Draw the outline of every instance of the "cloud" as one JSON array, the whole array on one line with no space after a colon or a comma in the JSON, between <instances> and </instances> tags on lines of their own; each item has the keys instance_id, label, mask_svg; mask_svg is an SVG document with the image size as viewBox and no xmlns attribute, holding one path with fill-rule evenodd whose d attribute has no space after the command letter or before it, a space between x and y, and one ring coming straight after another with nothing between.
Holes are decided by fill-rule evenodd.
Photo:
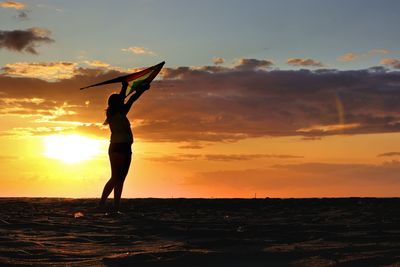
<instances>
[{"instance_id":1,"label":"cloud","mask_svg":"<svg viewBox=\"0 0 400 267\"><path fill-rule=\"evenodd\" d=\"M360 56L354 53L350 53L352 52L348 53L342 55L337 58L338 61L347 62L354 61L360 57Z\"/></svg>"},{"instance_id":2,"label":"cloud","mask_svg":"<svg viewBox=\"0 0 400 267\"><path fill-rule=\"evenodd\" d=\"M66 124L62 126L54 126L32 127L18 127L13 129L10 134L26 136L43 136L65 134L63 135L74 134L80 134L97 138L107 139L109 135L109 130L102 126L98 124L82 123L77 123L74 125L70 125Z\"/></svg>"},{"instance_id":3,"label":"cloud","mask_svg":"<svg viewBox=\"0 0 400 267\"><path fill-rule=\"evenodd\" d=\"M306 58L308 59L296 58L290 58L287 60L287 64L294 66L306 66L317 67L321 67L323 66L321 62L312 59Z\"/></svg>"},{"instance_id":4,"label":"cloud","mask_svg":"<svg viewBox=\"0 0 400 267\"><path fill-rule=\"evenodd\" d=\"M201 149L205 146L203 146L199 144L188 144L186 145L182 145L178 147L181 149Z\"/></svg>"},{"instance_id":5,"label":"cloud","mask_svg":"<svg viewBox=\"0 0 400 267\"><path fill-rule=\"evenodd\" d=\"M166 109L160 108L162 103L151 105L150 109L158 109L157 119L144 121L137 131L151 132L154 137L159 132L168 132L167 128L176 130L172 134L170 130L169 138L176 134L173 140L181 138L185 141L206 140L233 140L261 136L280 136L301 135L309 139L315 139L325 135L394 132L400 127L396 101L400 100L397 90L400 79L399 73L386 71L380 68L353 71L323 70L312 71L306 70L295 71L291 70L255 71L246 72L233 68L215 72L187 67L181 67L174 69L166 69L162 85L173 84L172 88L163 90L171 93L165 99L169 104ZM177 116L168 110L171 105L186 111ZM185 134L184 126L193 128L190 135Z\"/></svg>"},{"instance_id":6,"label":"cloud","mask_svg":"<svg viewBox=\"0 0 400 267\"><path fill-rule=\"evenodd\" d=\"M4 2L0 2L0 8L5 8L14 9L18 10L18 14L16 17L19 19L23 20L27 20L28 18L28 11L23 9L27 8L26 4L20 2L12 1L2 1Z\"/></svg>"},{"instance_id":7,"label":"cloud","mask_svg":"<svg viewBox=\"0 0 400 267\"><path fill-rule=\"evenodd\" d=\"M144 55L157 55L154 52L144 47L138 47L134 46L136 47L131 47L120 49L125 52L130 52L135 54Z\"/></svg>"},{"instance_id":8,"label":"cloud","mask_svg":"<svg viewBox=\"0 0 400 267\"><path fill-rule=\"evenodd\" d=\"M46 116L50 116L51 114L50 110L55 109L55 103L51 101L47 101L42 98L12 98L2 97L0 100L1 106L0 110L0 114L4 115L8 115L12 114L14 115L31 116L39 115Z\"/></svg>"},{"instance_id":9,"label":"cloud","mask_svg":"<svg viewBox=\"0 0 400 267\"><path fill-rule=\"evenodd\" d=\"M381 49L377 48L378 49L372 49L368 51L368 54L371 55L385 55L391 53L393 53L389 50L385 49Z\"/></svg>"},{"instance_id":10,"label":"cloud","mask_svg":"<svg viewBox=\"0 0 400 267\"><path fill-rule=\"evenodd\" d=\"M378 157L387 157L400 156L400 152L387 152L385 153L383 153L376 156Z\"/></svg>"},{"instance_id":11,"label":"cloud","mask_svg":"<svg viewBox=\"0 0 400 267\"><path fill-rule=\"evenodd\" d=\"M301 133L321 133L328 132L332 133L335 132L340 133L348 129L354 129L362 126L358 123L352 123L350 124L343 124L323 125L314 125L310 127L298 129L297 131Z\"/></svg>"},{"instance_id":12,"label":"cloud","mask_svg":"<svg viewBox=\"0 0 400 267\"><path fill-rule=\"evenodd\" d=\"M50 38L50 31L44 28L31 28L24 30L0 31L0 48L5 48L13 51L22 52L27 52L33 54L38 54L36 48L39 43L50 43L55 41Z\"/></svg>"},{"instance_id":13,"label":"cloud","mask_svg":"<svg viewBox=\"0 0 400 267\"><path fill-rule=\"evenodd\" d=\"M176 162L189 161L198 159L198 158L202 156L198 154L180 154L176 155L159 156L155 157L145 157L146 160L154 161L159 162L169 163L170 162Z\"/></svg>"},{"instance_id":14,"label":"cloud","mask_svg":"<svg viewBox=\"0 0 400 267\"><path fill-rule=\"evenodd\" d=\"M69 116L78 114L76 110L83 107L83 105L73 105L66 102L57 101L53 100L48 100L41 98L14 98L2 97L0 100L1 107L0 110L0 115L18 115L22 117L34 117L34 120L40 119L42 122L57 119L55 118ZM70 122L66 124L75 124ZM41 129L42 125L37 128ZM77 123L74 127L79 124L81 123Z\"/></svg>"},{"instance_id":15,"label":"cloud","mask_svg":"<svg viewBox=\"0 0 400 267\"><path fill-rule=\"evenodd\" d=\"M19 103L27 103L40 104L46 101L45 99L37 98L0 98L0 102L1 101L5 104L11 104L13 105Z\"/></svg>"},{"instance_id":16,"label":"cloud","mask_svg":"<svg viewBox=\"0 0 400 267\"><path fill-rule=\"evenodd\" d=\"M0 8L5 8L14 9L18 10L18 14L16 17L19 19L23 20L27 20L28 18L28 12L30 11L24 10L27 7L26 4L20 2L12 1L2 1L4 2L0 2Z\"/></svg>"},{"instance_id":17,"label":"cloud","mask_svg":"<svg viewBox=\"0 0 400 267\"><path fill-rule=\"evenodd\" d=\"M110 66L110 64L104 62L99 60L94 60L90 61L86 60L82 62L91 67L100 68L109 68Z\"/></svg>"},{"instance_id":18,"label":"cloud","mask_svg":"<svg viewBox=\"0 0 400 267\"><path fill-rule=\"evenodd\" d=\"M268 158L272 158L289 159L304 158L301 156L292 155L288 155L262 154L208 154L204 155L207 160L216 161L242 161L259 159Z\"/></svg>"},{"instance_id":19,"label":"cloud","mask_svg":"<svg viewBox=\"0 0 400 267\"><path fill-rule=\"evenodd\" d=\"M388 70L382 67L360 70L330 70L326 69L310 70L271 70L267 68L258 68L259 64L246 64L258 60L242 60L246 68L213 66L221 68L215 69L206 66L190 67L165 68L162 79L154 81L150 90L146 92L134 106L130 116L136 138L160 142L181 142L183 147L186 144L197 144L201 146L209 142L234 142L242 139L258 137L298 136L311 140L331 135L384 133L400 131L400 95L398 89L400 85L400 72ZM79 91L81 87L125 74L117 70L79 67L66 64L65 78L50 82L30 77L10 77L0 74L0 97L12 99L36 98L45 99L48 107L37 107L33 104L23 112L35 114L35 108L54 115L56 108L61 109L51 120L55 122L68 121L88 123L103 123L107 97L114 91L119 90L120 85L116 84ZM35 74L40 73L33 64L33 69L13 71L17 73ZM64 67L54 63L56 69ZM47 68L43 68L43 72L48 73ZM69 105L63 106L64 101Z\"/></svg>"},{"instance_id":20,"label":"cloud","mask_svg":"<svg viewBox=\"0 0 400 267\"><path fill-rule=\"evenodd\" d=\"M397 195L400 188L400 181L398 174L400 171L400 163L396 161L383 163L379 165L367 164L350 164L308 163L277 165L269 168L261 169L229 170L225 170L205 172L200 172L185 179L185 184L188 185L208 188L212 186L218 192L229 192L240 193L243 195L251 195L257 192L257 195L265 194L266 196L277 193L281 196L283 195L299 197L310 196L318 197L321 196L332 196L333 191L335 196L392 196Z\"/></svg>"},{"instance_id":21,"label":"cloud","mask_svg":"<svg viewBox=\"0 0 400 267\"><path fill-rule=\"evenodd\" d=\"M113 70L85 69L79 68L75 69L75 75L71 76L72 71L66 72L67 77L63 79L51 81L30 77L36 73L36 65L40 66L37 73L43 72L52 75L48 70L48 66L58 69L61 66L55 62L46 64L38 63L34 64L33 70L25 70L30 75L25 77L7 76L0 73L0 114L7 116L19 116L25 118L24 121L29 122L36 127L24 132L28 134L34 133L39 134L43 131L36 131L38 127L49 127L52 125L55 127L69 125L69 131L76 131L96 135L101 137L108 136L108 129L102 129L101 124L104 120L105 115L104 111L108 95L114 90L118 90L120 85L115 85L105 86L99 90L94 90L80 91L79 88L90 83L108 79L121 75L123 73ZM76 63L62 62L61 68L66 65L68 69ZM96 127L82 127L81 124L86 124L96 125ZM12 132L12 129L8 129L7 132ZM41 65L45 66L43 70Z\"/></svg>"},{"instance_id":22,"label":"cloud","mask_svg":"<svg viewBox=\"0 0 400 267\"><path fill-rule=\"evenodd\" d=\"M260 69L266 69L272 66L274 62L267 60L249 59L243 58L239 60L239 61L234 67L235 69L245 71L252 71Z\"/></svg>"},{"instance_id":23,"label":"cloud","mask_svg":"<svg viewBox=\"0 0 400 267\"><path fill-rule=\"evenodd\" d=\"M80 75L80 72L84 72L88 70L97 73L103 73L117 71L118 73L122 73L122 69L119 68L98 60L84 60L86 61L74 62L63 61L55 62L19 62L7 64L0 69L4 75L10 76L21 77L28 77L40 79L47 81L53 82L58 80L69 79L77 75ZM89 68L83 68L83 66L89 66Z\"/></svg>"},{"instance_id":24,"label":"cloud","mask_svg":"<svg viewBox=\"0 0 400 267\"><path fill-rule=\"evenodd\" d=\"M385 58L380 61L380 64L388 66L396 69L400 69L400 60L398 59L393 59Z\"/></svg>"},{"instance_id":25,"label":"cloud","mask_svg":"<svg viewBox=\"0 0 400 267\"><path fill-rule=\"evenodd\" d=\"M342 55L337 58L338 61L347 62L349 62L361 59L362 58L371 57L376 55L381 56L393 53L395 52L386 49L378 48L374 48L376 49L372 49L365 53L351 53L353 52L346 53Z\"/></svg>"},{"instance_id":26,"label":"cloud","mask_svg":"<svg viewBox=\"0 0 400 267\"><path fill-rule=\"evenodd\" d=\"M262 159L269 158L290 159L294 159L303 158L302 156L281 154L220 154L177 154L173 155L154 157L148 157L145 159L149 160L161 162L177 162L186 161L199 160L218 161L223 162L240 161L244 161Z\"/></svg>"},{"instance_id":27,"label":"cloud","mask_svg":"<svg viewBox=\"0 0 400 267\"><path fill-rule=\"evenodd\" d=\"M0 2L0 7L3 8L8 8L20 10L25 8L27 6L24 4L19 2L13 1L2 1L4 2Z\"/></svg>"},{"instance_id":28,"label":"cloud","mask_svg":"<svg viewBox=\"0 0 400 267\"><path fill-rule=\"evenodd\" d=\"M108 71L116 71L121 73L125 73L126 72L130 73L142 70L144 68L135 68L125 69L115 66L112 65L106 62L98 60L83 60L76 63L80 66L77 69L76 74L80 73L79 72L79 68L84 69L94 69L100 72L100 73L103 72L104 73Z\"/></svg>"},{"instance_id":29,"label":"cloud","mask_svg":"<svg viewBox=\"0 0 400 267\"><path fill-rule=\"evenodd\" d=\"M19 62L17 63L7 64L1 69L4 74L12 76L31 77L51 81L63 79L69 79L73 77L76 73L77 67L77 63L67 62L60 62L38 63Z\"/></svg>"},{"instance_id":30,"label":"cloud","mask_svg":"<svg viewBox=\"0 0 400 267\"><path fill-rule=\"evenodd\" d=\"M225 61L226 60L222 57L213 57L213 59L212 59L214 64L219 65L219 64L223 64Z\"/></svg>"},{"instance_id":31,"label":"cloud","mask_svg":"<svg viewBox=\"0 0 400 267\"><path fill-rule=\"evenodd\" d=\"M21 19L22 20L27 20L28 18L28 12L26 11L19 11L18 14L17 18Z\"/></svg>"}]
</instances>

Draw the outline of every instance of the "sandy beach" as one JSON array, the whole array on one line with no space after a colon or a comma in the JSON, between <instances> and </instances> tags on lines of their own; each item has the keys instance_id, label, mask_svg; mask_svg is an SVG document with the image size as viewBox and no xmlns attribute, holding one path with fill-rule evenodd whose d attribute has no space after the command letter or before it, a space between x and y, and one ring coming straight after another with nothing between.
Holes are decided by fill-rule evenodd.
<instances>
[{"instance_id":1,"label":"sandy beach","mask_svg":"<svg viewBox=\"0 0 400 267\"><path fill-rule=\"evenodd\" d=\"M107 215L94 209L97 203L96 199L16 198L1 198L0 203L0 266L197 266L400 266L400 199L351 198L333 199L123 199L123 214L116 215Z\"/></svg>"}]
</instances>

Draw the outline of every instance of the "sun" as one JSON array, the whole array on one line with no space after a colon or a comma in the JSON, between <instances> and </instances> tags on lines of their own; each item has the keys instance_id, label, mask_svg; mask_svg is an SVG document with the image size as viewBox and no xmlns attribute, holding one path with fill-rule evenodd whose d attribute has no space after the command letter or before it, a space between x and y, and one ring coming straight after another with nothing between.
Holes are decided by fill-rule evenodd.
<instances>
[{"instance_id":1,"label":"sun","mask_svg":"<svg viewBox=\"0 0 400 267\"><path fill-rule=\"evenodd\" d=\"M62 161L66 163L76 163L84 160L88 160L99 154L101 151L101 147L102 141L94 139L79 135L73 134L75 135L56 135L46 136L44 139L45 151L44 155L50 158L57 159Z\"/></svg>"}]
</instances>

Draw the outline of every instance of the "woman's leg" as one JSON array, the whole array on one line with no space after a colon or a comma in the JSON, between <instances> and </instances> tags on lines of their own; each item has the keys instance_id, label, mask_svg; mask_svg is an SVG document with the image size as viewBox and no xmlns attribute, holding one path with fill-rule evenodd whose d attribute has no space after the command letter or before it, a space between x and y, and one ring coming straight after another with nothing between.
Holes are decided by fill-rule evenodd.
<instances>
[{"instance_id":1,"label":"woman's leg","mask_svg":"<svg viewBox=\"0 0 400 267\"><path fill-rule=\"evenodd\" d=\"M111 167L111 177L104 187L100 203L100 206L105 206L105 204L106 200L112 191L115 187L117 182L122 179L121 178L123 172L122 172L124 167L125 157L123 154L113 152L109 154L109 158Z\"/></svg>"},{"instance_id":2,"label":"woman's leg","mask_svg":"<svg viewBox=\"0 0 400 267\"><path fill-rule=\"evenodd\" d=\"M120 206L120 201L122 193L124 181L128 173L131 161L131 155L129 154L125 154L124 157L123 163L121 168L120 179L119 179L115 182L114 193L114 206L116 211L118 211Z\"/></svg>"}]
</instances>

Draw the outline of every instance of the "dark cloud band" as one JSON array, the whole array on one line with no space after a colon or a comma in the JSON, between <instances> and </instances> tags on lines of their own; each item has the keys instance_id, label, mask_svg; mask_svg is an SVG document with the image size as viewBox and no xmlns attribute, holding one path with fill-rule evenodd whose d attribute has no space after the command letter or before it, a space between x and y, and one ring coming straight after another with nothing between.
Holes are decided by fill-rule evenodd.
<instances>
[{"instance_id":1,"label":"dark cloud band","mask_svg":"<svg viewBox=\"0 0 400 267\"><path fill-rule=\"evenodd\" d=\"M269 136L302 136L310 140L331 135L400 132L400 72L378 67L369 69L344 71L323 69L313 71L307 70L271 70L255 68L219 67L215 69L206 66L197 68L183 67L166 69L163 74L163 79L153 83L152 87L135 106L130 116L134 126L136 136L147 140L160 141L197 143L203 141L217 142L222 141L235 141L247 138ZM49 82L32 78L13 78L0 76L0 86L3 96L9 98L39 98L48 100L56 106L68 102L64 108L74 112L65 112L54 119L96 123L104 121L104 110L108 95L113 91L119 90L119 85L95 89L83 93L77 89L88 82L105 80L120 75L117 71L103 71L88 69L75 69L73 77L55 82ZM83 105L84 101L90 101L90 107ZM28 112L32 112L31 105ZM21 106L28 105L22 102Z\"/></svg>"}]
</instances>

